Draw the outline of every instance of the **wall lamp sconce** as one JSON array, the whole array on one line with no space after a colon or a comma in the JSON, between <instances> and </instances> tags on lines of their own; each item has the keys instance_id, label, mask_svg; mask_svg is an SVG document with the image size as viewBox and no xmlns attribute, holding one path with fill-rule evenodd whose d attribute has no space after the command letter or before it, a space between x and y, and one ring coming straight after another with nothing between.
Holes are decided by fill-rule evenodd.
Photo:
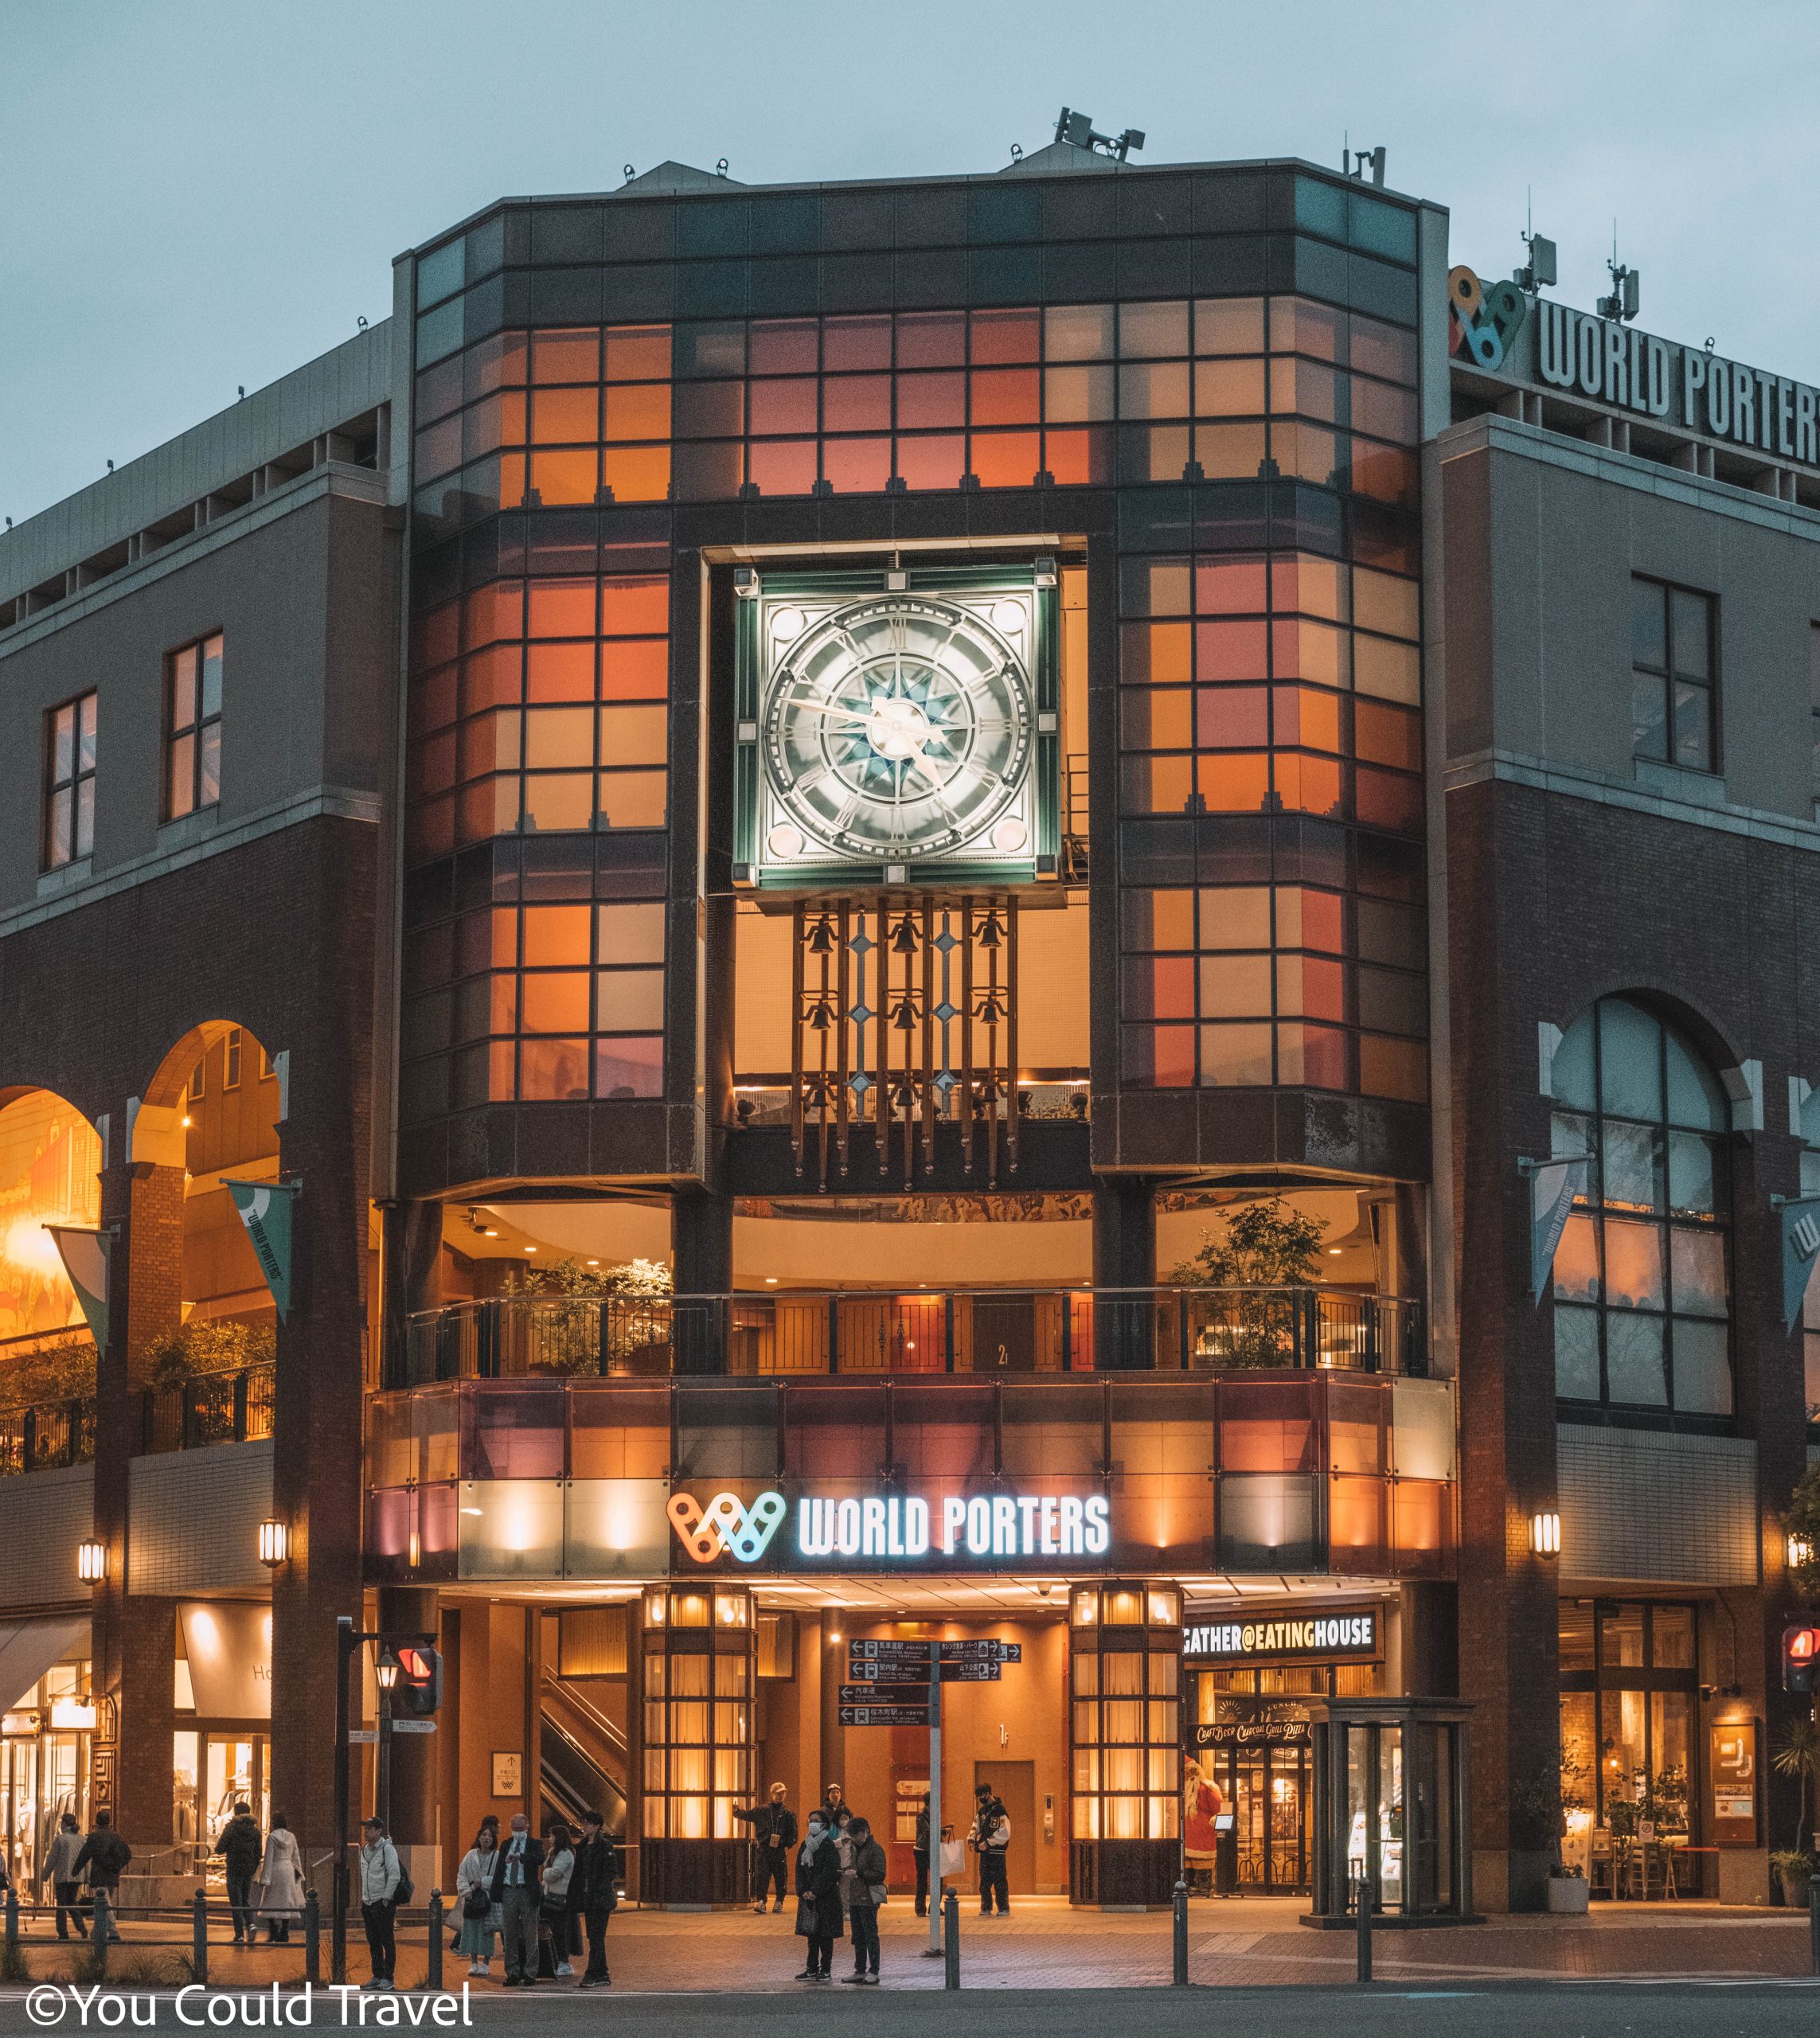
<instances>
[{"instance_id":1,"label":"wall lamp sconce","mask_svg":"<svg viewBox=\"0 0 1820 2038\"><path fill-rule=\"evenodd\" d=\"M76 1553L76 1566L79 1580L92 1586L105 1580L107 1569L106 1546L98 1540L89 1538L79 1543Z\"/></svg>"},{"instance_id":2,"label":"wall lamp sconce","mask_svg":"<svg viewBox=\"0 0 1820 2038\"><path fill-rule=\"evenodd\" d=\"M1552 1559L1559 1556L1561 1547L1560 1515L1555 1512L1541 1512L1533 1516L1530 1522L1529 1539L1532 1552L1540 1556Z\"/></svg>"},{"instance_id":3,"label":"wall lamp sconce","mask_svg":"<svg viewBox=\"0 0 1820 2038\"><path fill-rule=\"evenodd\" d=\"M259 1561L268 1568L275 1568L287 1561L290 1556L290 1534L287 1523L275 1518L266 1518L259 1523L257 1531L257 1552Z\"/></svg>"}]
</instances>

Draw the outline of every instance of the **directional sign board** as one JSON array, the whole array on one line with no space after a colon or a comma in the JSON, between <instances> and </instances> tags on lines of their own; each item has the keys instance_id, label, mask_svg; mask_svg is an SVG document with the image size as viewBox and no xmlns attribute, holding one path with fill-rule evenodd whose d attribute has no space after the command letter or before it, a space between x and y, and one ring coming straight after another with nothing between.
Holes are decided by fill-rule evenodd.
<instances>
[{"instance_id":1,"label":"directional sign board","mask_svg":"<svg viewBox=\"0 0 1820 2038\"><path fill-rule=\"evenodd\" d=\"M849 1677L886 1685L904 1685L926 1690L928 1681L927 1658L921 1665L897 1661L881 1662L853 1657L848 1663ZM1001 1681L1002 1666L998 1662L976 1660L956 1662L943 1661L939 1665L939 1682L975 1683Z\"/></svg>"},{"instance_id":2,"label":"directional sign board","mask_svg":"<svg viewBox=\"0 0 1820 2038\"><path fill-rule=\"evenodd\" d=\"M881 1705L911 1707L926 1715L929 1709L928 1688L925 1685L860 1684L842 1684L839 1688L839 1703L844 1705L873 1706Z\"/></svg>"},{"instance_id":3,"label":"directional sign board","mask_svg":"<svg viewBox=\"0 0 1820 2038\"><path fill-rule=\"evenodd\" d=\"M1021 1661L1021 1644L989 1638L945 1638L941 1641L855 1638L848 1644L849 1658L906 1665L928 1665L939 1647L939 1660L945 1664L974 1661L998 1663Z\"/></svg>"},{"instance_id":4,"label":"directional sign board","mask_svg":"<svg viewBox=\"0 0 1820 2038\"><path fill-rule=\"evenodd\" d=\"M930 1716L927 1704L920 1706L895 1704L842 1705L838 1709L839 1724L844 1727L916 1727L928 1725Z\"/></svg>"}]
</instances>

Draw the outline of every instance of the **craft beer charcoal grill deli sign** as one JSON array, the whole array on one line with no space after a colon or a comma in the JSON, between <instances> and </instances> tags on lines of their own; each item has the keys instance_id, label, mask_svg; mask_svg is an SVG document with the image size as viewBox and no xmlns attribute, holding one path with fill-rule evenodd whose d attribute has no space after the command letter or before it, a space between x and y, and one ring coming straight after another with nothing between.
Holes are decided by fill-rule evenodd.
<instances>
[{"instance_id":1,"label":"craft beer charcoal grill deli sign","mask_svg":"<svg viewBox=\"0 0 1820 2038\"><path fill-rule=\"evenodd\" d=\"M1184 1656L1204 1661L1230 1663L1256 1659L1373 1657L1380 1653L1381 1618L1377 1609L1314 1614L1283 1614L1256 1618L1213 1620L1193 1622L1184 1629Z\"/></svg>"}]
</instances>

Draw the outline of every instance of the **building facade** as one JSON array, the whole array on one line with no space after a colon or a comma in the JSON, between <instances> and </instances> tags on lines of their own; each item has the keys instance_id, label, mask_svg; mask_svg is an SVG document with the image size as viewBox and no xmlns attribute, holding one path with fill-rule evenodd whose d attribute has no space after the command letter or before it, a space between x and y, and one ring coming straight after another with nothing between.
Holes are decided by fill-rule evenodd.
<instances>
[{"instance_id":1,"label":"building facade","mask_svg":"<svg viewBox=\"0 0 1820 2038\"><path fill-rule=\"evenodd\" d=\"M315 1873L334 1844L335 1622L440 1641L445 1688L434 1735L383 1735L356 1779L438 1880L483 1814L609 1812L646 1902L743 1898L748 1809L775 1778L804 1802L838 1780L905 1876L931 1765L926 1725L875 1723L857 1665L936 1638L1017 1644L998 1677L946 1692L943 1816L963 1829L980 1780L1010 1810L1013 1884L1099 1904L1166 1901L1178 1876L1291 1891L1311 1881L1312 1731L1323 1699L1459 1696L1473 1706L1470 1878L1437 1886L1428 1760L1388 1729L1351 1815L1387 1907L1533 1907L1558 1842L1615 1894L1670 1868L1710 1894L1767 1895L1767 1847L1795 1817L1767 1774L1789 1574L1776 1517L1806 1461L1802 1334L1783 1331L1778 1207L1820 1162L1801 1024L1815 876L1812 416L1796 385L1702 363L1699 408L1648 407L1689 366L1661 342L1450 271L1445 211L1300 162L1142 168L1064 140L990 177L752 189L672 163L603 198L506 201L399 260L391 320L0 540L0 705L24 796L0 822L1 1528L29 1556L2 1587L6 1845L28 1880L59 1809L111 1807L139 1851L191 1873L236 1794L287 1814ZM1534 1162L1589 1157L1539 1302L1532 1293ZM381 1718L369 1650L352 1706Z\"/></svg>"}]
</instances>

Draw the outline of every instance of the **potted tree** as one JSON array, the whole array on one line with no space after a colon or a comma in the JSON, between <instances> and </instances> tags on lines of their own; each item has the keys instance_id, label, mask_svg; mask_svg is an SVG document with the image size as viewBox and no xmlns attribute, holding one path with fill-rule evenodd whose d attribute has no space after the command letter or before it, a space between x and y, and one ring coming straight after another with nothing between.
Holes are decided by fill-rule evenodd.
<instances>
[{"instance_id":1,"label":"potted tree","mask_svg":"<svg viewBox=\"0 0 1820 2038\"><path fill-rule=\"evenodd\" d=\"M1199 1251L1174 1270L1170 1280L1178 1287L1224 1290L1217 1301L1196 1309L1195 1357L1201 1362L1233 1368L1269 1368L1291 1364L1295 1345L1296 1312L1319 1267L1319 1248L1327 1228L1325 1221L1298 1212L1277 1197L1248 1202L1233 1208L1221 1233L1204 1232Z\"/></svg>"},{"instance_id":2,"label":"potted tree","mask_svg":"<svg viewBox=\"0 0 1820 2038\"><path fill-rule=\"evenodd\" d=\"M1546 1881L1546 1908L1552 1914L1579 1915L1588 1913L1590 1886L1582 1867L1564 1859L1563 1846L1569 1814L1584 1808L1580 1786L1584 1770L1564 1748L1557 1782L1518 1784L1511 1789L1510 1803L1515 1821L1534 1833L1546 1832L1553 1858Z\"/></svg>"}]
</instances>

